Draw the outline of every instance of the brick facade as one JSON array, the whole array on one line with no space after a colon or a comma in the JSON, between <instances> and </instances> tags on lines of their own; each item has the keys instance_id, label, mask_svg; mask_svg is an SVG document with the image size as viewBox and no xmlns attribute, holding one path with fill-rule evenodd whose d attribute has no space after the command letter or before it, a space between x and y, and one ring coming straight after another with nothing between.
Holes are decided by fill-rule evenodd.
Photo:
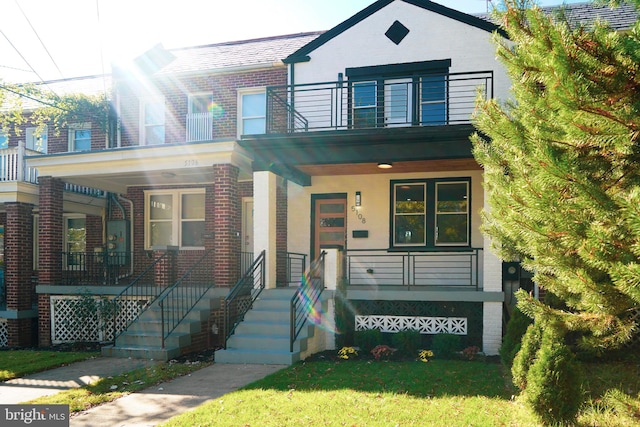
<instances>
[{"instance_id":1,"label":"brick facade","mask_svg":"<svg viewBox=\"0 0 640 427\"><path fill-rule=\"evenodd\" d=\"M283 255L287 253L287 221L288 203L287 205L288 195L288 183L286 179L279 178L276 193L276 250L278 254L276 264L276 282L278 286L288 286L289 281L287 268L287 257Z\"/></svg>"},{"instance_id":2,"label":"brick facade","mask_svg":"<svg viewBox=\"0 0 640 427\"><path fill-rule=\"evenodd\" d=\"M239 278L240 257L241 241L240 243L241 216L240 201L238 196L239 190L238 182L239 168L229 164L213 165L214 174L213 199L213 218L206 218L207 222L211 221L213 225L215 254L214 263L214 283L220 287L232 287Z\"/></svg>"}]
</instances>

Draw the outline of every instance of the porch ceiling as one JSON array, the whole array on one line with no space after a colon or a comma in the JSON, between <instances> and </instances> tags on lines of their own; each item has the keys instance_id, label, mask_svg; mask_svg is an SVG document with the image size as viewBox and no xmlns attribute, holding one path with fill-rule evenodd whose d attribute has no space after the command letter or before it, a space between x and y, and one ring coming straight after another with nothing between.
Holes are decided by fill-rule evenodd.
<instances>
[{"instance_id":1,"label":"porch ceiling","mask_svg":"<svg viewBox=\"0 0 640 427\"><path fill-rule=\"evenodd\" d=\"M426 160L399 162L393 162L391 169L382 169L378 167L377 163L359 163L312 165L301 165L297 168L302 172L310 176L357 175L380 174L390 174L420 172L428 171L433 172L452 171L481 170L481 166L473 159L453 159L449 160Z\"/></svg>"},{"instance_id":2,"label":"porch ceiling","mask_svg":"<svg viewBox=\"0 0 640 427\"><path fill-rule=\"evenodd\" d=\"M27 157L28 165L38 169L39 176L50 176L61 179L66 182L117 193L126 193L128 187L143 186L180 185L199 184L213 181L213 173L212 166L216 164L232 164L240 168L240 179L251 178L251 159L246 150L233 141L222 142L182 144L140 147L130 147L91 152L67 153Z\"/></svg>"}]
</instances>

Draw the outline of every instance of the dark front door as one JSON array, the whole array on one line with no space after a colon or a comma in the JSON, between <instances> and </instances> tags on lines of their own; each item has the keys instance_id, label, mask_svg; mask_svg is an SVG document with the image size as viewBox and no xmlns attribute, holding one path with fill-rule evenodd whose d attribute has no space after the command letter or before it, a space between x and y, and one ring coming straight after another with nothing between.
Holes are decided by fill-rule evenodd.
<instances>
[{"instance_id":1,"label":"dark front door","mask_svg":"<svg viewBox=\"0 0 640 427\"><path fill-rule=\"evenodd\" d=\"M344 249L346 245L346 216L347 212L346 197L324 198L316 197L313 201L313 210L314 214L313 229L313 234L312 259L316 259L324 248L334 248L338 247Z\"/></svg>"}]
</instances>

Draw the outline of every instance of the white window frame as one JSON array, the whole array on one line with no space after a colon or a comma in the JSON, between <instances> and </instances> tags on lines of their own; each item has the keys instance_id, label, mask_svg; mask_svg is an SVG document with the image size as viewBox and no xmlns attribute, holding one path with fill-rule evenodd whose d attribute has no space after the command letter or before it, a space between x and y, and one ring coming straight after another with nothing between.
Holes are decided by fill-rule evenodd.
<instances>
[{"instance_id":1,"label":"white window frame","mask_svg":"<svg viewBox=\"0 0 640 427\"><path fill-rule=\"evenodd\" d=\"M25 133L25 147L30 150L37 151L46 154L48 150L48 127L49 126L45 125L41 128L41 132L37 133L37 127L27 127ZM36 138L36 133L38 135Z\"/></svg>"},{"instance_id":2,"label":"white window frame","mask_svg":"<svg viewBox=\"0 0 640 427\"><path fill-rule=\"evenodd\" d=\"M78 123L69 125L68 136L69 141L68 146L68 152L80 152L91 151L91 143L93 135L92 134L92 128L91 123ZM86 150L80 150L76 149L76 131L81 130L89 130L89 148Z\"/></svg>"},{"instance_id":3,"label":"white window frame","mask_svg":"<svg viewBox=\"0 0 640 427\"><path fill-rule=\"evenodd\" d=\"M140 106L140 145L146 146L147 145L160 145L166 143L166 105L164 96L156 95L158 96L151 96L141 99ZM163 110L161 121L154 123L146 123L146 111L149 105L160 105L161 103ZM163 134L162 141L155 144L147 144L147 137L149 133L148 129L153 128L158 128L163 127Z\"/></svg>"},{"instance_id":4,"label":"white window frame","mask_svg":"<svg viewBox=\"0 0 640 427\"><path fill-rule=\"evenodd\" d=\"M183 221L206 221L206 215L201 219L197 219L183 220L181 215L182 211L182 196L186 194L201 194L206 198L206 190L203 188L191 188L187 189L144 190L145 202L145 249L151 249L151 219L150 215L151 211L150 206L151 196L166 195L171 195L173 203L172 206L172 215L171 219L172 227L171 246L180 246L180 249L193 250L202 250L205 246L181 246L182 238L181 234L183 230L181 226Z\"/></svg>"},{"instance_id":5,"label":"white window frame","mask_svg":"<svg viewBox=\"0 0 640 427\"><path fill-rule=\"evenodd\" d=\"M243 135L250 135L245 133L244 132L244 124L245 120L263 119L265 126L262 133L266 133L266 87L256 87L252 88L244 88L238 90L238 98L237 103L238 107L238 111L237 115L238 119L237 129L238 129L237 135L239 139ZM255 95L258 94L263 94L265 97L264 111L264 115L252 116L243 117L243 105L244 97L248 95Z\"/></svg>"}]
</instances>

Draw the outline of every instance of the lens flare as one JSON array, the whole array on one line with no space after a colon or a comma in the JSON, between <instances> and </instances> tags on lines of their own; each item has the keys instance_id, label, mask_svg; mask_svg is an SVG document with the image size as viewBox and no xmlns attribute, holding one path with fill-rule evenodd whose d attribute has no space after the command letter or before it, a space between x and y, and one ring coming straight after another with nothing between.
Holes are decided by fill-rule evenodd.
<instances>
[{"instance_id":1,"label":"lens flare","mask_svg":"<svg viewBox=\"0 0 640 427\"><path fill-rule=\"evenodd\" d=\"M221 118L225 115L225 111L223 107L217 103L215 102L211 102L208 106L208 110L215 119L217 119Z\"/></svg>"}]
</instances>

